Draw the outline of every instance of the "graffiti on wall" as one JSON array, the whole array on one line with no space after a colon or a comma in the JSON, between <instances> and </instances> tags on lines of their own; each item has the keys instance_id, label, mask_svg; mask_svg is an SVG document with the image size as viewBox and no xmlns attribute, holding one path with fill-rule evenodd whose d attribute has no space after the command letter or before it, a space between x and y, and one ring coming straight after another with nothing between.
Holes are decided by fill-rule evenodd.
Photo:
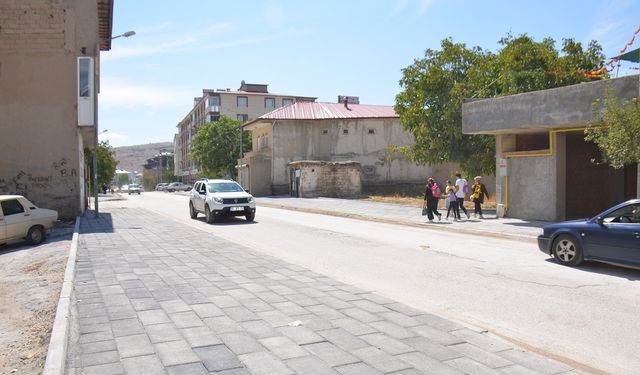
<instances>
[{"instance_id":1,"label":"graffiti on wall","mask_svg":"<svg viewBox=\"0 0 640 375\"><path fill-rule=\"evenodd\" d=\"M0 177L0 194L16 194L28 196L30 192L35 192L45 190L57 189L61 187L70 193L75 190L77 179L77 170L73 168L68 168L68 159L62 158L51 164L52 169L52 173L46 174L37 174L26 172L20 169L14 176L6 177Z\"/></svg>"}]
</instances>

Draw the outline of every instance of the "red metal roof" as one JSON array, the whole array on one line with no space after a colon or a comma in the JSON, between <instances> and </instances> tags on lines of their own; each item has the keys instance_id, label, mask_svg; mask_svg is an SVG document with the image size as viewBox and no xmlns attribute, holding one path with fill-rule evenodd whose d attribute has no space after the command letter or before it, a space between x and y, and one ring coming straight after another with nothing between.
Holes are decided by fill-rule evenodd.
<instances>
[{"instance_id":1,"label":"red metal roof","mask_svg":"<svg viewBox=\"0 0 640 375\"><path fill-rule=\"evenodd\" d=\"M395 113L393 106L373 105L349 104L348 108L342 103L304 102L297 102L291 105L279 108L263 115L251 122L263 120L313 120L336 119L363 118L397 118L400 116Z\"/></svg>"}]
</instances>

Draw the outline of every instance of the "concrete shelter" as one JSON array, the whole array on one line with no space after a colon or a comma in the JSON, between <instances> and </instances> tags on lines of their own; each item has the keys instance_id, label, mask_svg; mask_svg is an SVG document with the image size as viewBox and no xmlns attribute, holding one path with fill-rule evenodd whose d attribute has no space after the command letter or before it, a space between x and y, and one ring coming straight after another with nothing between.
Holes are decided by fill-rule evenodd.
<instances>
[{"instance_id":1,"label":"concrete shelter","mask_svg":"<svg viewBox=\"0 0 640 375\"><path fill-rule=\"evenodd\" d=\"M584 141L584 129L593 118L594 110L601 108L601 101L594 107L597 100L604 98L606 90L610 89L620 100L629 100L639 96L639 76L630 76L496 98L466 101L463 106L462 131L467 134L488 134L496 136L496 203L503 206L507 216L524 219L557 221L591 216L615 204L637 196L638 167L634 164L618 170L594 162L602 159L597 145Z\"/></svg>"}]
</instances>

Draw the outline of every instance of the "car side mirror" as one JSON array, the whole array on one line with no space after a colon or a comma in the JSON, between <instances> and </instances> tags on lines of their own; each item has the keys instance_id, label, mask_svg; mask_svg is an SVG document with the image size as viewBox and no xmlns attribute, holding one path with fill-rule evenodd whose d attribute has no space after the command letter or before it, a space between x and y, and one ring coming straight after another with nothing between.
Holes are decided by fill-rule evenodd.
<instances>
[{"instance_id":1,"label":"car side mirror","mask_svg":"<svg viewBox=\"0 0 640 375\"><path fill-rule=\"evenodd\" d=\"M245 192L250 193L250 190L249 189L245 189Z\"/></svg>"},{"instance_id":2,"label":"car side mirror","mask_svg":"<svg viewBox=\"0 0 640 375\"><path fill-rule=\"evenodd\" d=\"M604 224L604 220L602 216L601 218L600 216L596 218L595 221L598 224L602 225Z\"/></svg>"}]
</instances>

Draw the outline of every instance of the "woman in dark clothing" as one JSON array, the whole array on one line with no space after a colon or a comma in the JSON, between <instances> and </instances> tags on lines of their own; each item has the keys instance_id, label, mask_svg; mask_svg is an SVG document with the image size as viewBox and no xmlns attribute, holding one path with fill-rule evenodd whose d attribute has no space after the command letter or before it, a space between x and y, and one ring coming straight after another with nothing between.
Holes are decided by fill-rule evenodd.
<instances>
[{"instance_id":1,"label":"woman in dark clothing","mask_svg":"<svg viewBox=\"0 0 640 375\"><path fill-rule=\"evenodd\" d=\"M484 198L489 196L485 186L481 181L481 176L476 176L474 179L474 184L471 191L471 199L474 203L474 217L484 219L482 212L482 208L481 206L484 201Z\"/></svg>"},{"instance_id":2,"label":"woman in dark clothing","mask_svg":"<svg viewBox=\"0 0 640 375\"><path fill-rule=\"evenodd\" d=\"M437 208L439 197L437 191L438 187L433 178L429 178L426 186L424 200L426 204L427 210L428 221L433 223L434 213L438 218L438 220L441 220L441 215L438 211Z\"/></svg>"}]
</instances>

